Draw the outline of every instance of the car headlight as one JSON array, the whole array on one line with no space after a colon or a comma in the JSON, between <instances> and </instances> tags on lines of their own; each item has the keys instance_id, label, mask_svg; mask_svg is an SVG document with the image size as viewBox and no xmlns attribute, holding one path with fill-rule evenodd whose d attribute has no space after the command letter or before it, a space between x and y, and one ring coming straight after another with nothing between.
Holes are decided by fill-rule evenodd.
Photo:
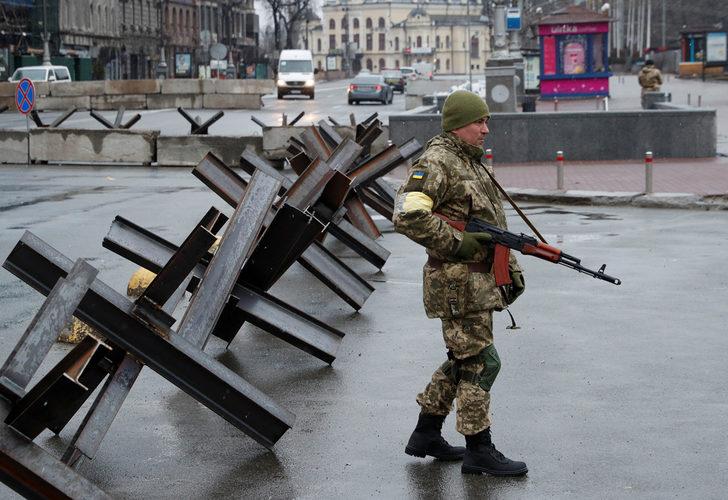
<instances>
[{"instance_id":1,"label":"car headlight","mask_svg":"<svg viewBox=\"0 0 728 500\"><path fill-rule=\"evenodd\" d=\"M306 80L304 86L307 87L313 87L315 83L314 80Z\"/></svg>"},{"instance_id":2,"label":"car headlight","mask_svg":"<svg viewBox=\"0 0 728 500\"><path fill-rule=\"evenodd\" d=\"M277 86L281 87L282 86L286 86L286 82L283 80L279 80L281 79L277 80Z\"/></svg>"}]
</instances>

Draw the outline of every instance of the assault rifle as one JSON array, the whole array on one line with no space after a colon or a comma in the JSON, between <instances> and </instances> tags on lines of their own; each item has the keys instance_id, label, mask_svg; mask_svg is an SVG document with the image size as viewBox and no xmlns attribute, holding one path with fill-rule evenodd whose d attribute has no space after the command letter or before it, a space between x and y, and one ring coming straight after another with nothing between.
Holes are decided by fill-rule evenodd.
<instances>
[{"instance_id":1,"label":"assault rifle","mask_svg":"<svg viewBox=\"0 0 728 500\"><path fill-rule=\"evenodd\" d=\"M495 245L495 255L493 267L497 286L510 283L509 266L509 249L517 250L525 255L531 255L572 269L591 276L617 285L621 285L621 280L605 274L606 263L602 265L598 271L591 270L581 265L581 260L565 253L557 248L538 241L534 237L522 234L518 235L490 224L478 218L471 218L464 228L466 232L483 232L488 233L493 237L492 241Z\"/></svg>"},{"instance_id":2,"label":"assault rifle","mask_svg":"<svg viewBox=\"0 0 728 500\"><path fill-rule=\"evenodd\" d=\"M495 253L493 267L496 283L499 286L511 283L509 271L509 249L517 250L525 255L531 255L553 263L559 264L585 274L617 285L621 285L621 280L603 273L607 264L602 265L596 272L581 265L581 260L565 253L559 249L538 241L534 237L522 234L518 235L473 217L465 224L459 221L445 220L451 225L460 231L489 233L492 237L492 244L495 244Z\"/></svg>"}]
</instances>

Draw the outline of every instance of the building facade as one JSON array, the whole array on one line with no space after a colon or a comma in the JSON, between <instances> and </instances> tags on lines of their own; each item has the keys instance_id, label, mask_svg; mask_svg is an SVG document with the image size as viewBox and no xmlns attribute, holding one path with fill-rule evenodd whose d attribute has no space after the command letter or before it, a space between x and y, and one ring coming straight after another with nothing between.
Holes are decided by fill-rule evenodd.
<instances>
[{"instance_id":1,"label":"building facade","mask_svg":"<svg viewBox=\"0 0 728 500\"><path fill-rule=\"evenodd\" d=\"M397 68L418 63L430 63L437 72L443 74L466 74L469 69L482 70L490 53L490 30L486 18L481 15L481 6L475 2L442 0L417 3L411 1L385 0L328 0L323 7L322 21L310 25L307 30L308 44L314 55L314 64L322 70L340 70L355 73L364 68L377 73L385 68Z\"/></svg>"}]
</instances>

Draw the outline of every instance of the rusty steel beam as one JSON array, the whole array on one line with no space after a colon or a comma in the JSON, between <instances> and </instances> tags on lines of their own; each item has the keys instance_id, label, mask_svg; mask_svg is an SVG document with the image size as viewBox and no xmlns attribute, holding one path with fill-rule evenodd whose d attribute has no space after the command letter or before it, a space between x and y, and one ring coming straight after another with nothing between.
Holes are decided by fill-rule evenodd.
<instances>
[{"instance_id":1,"label":"rusty steel beam","mask_svg":"<svg viewBox=\"0 0 728 500\"><path fill-rule=\"evenodd\" d=\"M308 155L314 157L318 157L325 161L331 155L332 149L328 144L317 128L314 126L309 127L302 133L300 137L306 148Z\"/></svg>"},{"instance_id":2,"label":"rusty steel beam","mask_svg":"<svg viewBox=\"0 0 728 500\"><path fill-rule=\"evenodd\" d=\"M249 321L264 330L329 363L334 360L339 341L344 334L309 315L276 299L269 294L249 287L239 282L232 291L233 301L228 301L229 307L225 308L214 334L229 343L234 337L245 320ZM102 245L133 262L154 272L162 268L178 248L175 245L118 216L113 223ZM206 264L202 262L196 267L194 274L201 277L204 273Z\"/></svg>"},{"instance_id":3,"label":"rusty steel beam","mask_svg":"<svg viewBox=\"0 0 728 500\"><path fill-rule=\"evenodd\" d=\"M381 233L359 198L355 196L350 196L345 203L347 210L346 215L352 224L370 237L374 239L381 237Z\"/></svg>"},{"instance_id":4,"label":"rusty steel beam","mask_svg":"<svg viewBox=\"0 0 728 500\"><path fill-rule=\"evenodd\" d=\"M377 212L391 222L393 218L393 205L383 198L374 190L368 187L365 187L356 191L361 200Z\"/></svg>"},{"instance_id":5,"label":"rusty steel beam","mask_svg":"<svg viewBox=\"0 0 728 500\"><path fill-rule=\"evenodd\" d=\"M133 303L97 278L92 285L74 315L98 331L111 345L127 352L260 443L269 448L292 426L295 416L278 405L269 397L174 332L160 333L132 315ZM13 249L3 265L8 270L43 294L48 294L58 280L68 274L72 264L70 260L31 233L27 231Z\"/></svg>"}]
</instances>

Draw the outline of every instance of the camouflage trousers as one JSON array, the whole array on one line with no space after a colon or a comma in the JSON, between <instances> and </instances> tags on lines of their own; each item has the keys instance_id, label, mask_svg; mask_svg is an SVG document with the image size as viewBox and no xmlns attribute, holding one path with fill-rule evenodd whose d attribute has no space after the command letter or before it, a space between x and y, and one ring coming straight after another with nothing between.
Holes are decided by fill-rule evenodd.
<instances>
[{"instance_id":1,"label":"camouflage trousers","mask_svg":"<svg viewBox=\"0 0 728 500\"><path fill-rule=\"evenodd\" d=\"M445 344L456 360L470 358L462 368L481 375L481 379L460 380L456 373L454 360L449 359L435 371L429 384L417 397L417 401L424 413L439 415L447 415L451 412L453 400L457 399L456 427L458 432L465 435L472 435L490 427L490 387L500 365L493 344L492 321L492 311L485 311L463 318L441 320ZM482 354L487 352L494 353L495 374L486 370L490 358Z\"/></svg>"}]
</instances>

